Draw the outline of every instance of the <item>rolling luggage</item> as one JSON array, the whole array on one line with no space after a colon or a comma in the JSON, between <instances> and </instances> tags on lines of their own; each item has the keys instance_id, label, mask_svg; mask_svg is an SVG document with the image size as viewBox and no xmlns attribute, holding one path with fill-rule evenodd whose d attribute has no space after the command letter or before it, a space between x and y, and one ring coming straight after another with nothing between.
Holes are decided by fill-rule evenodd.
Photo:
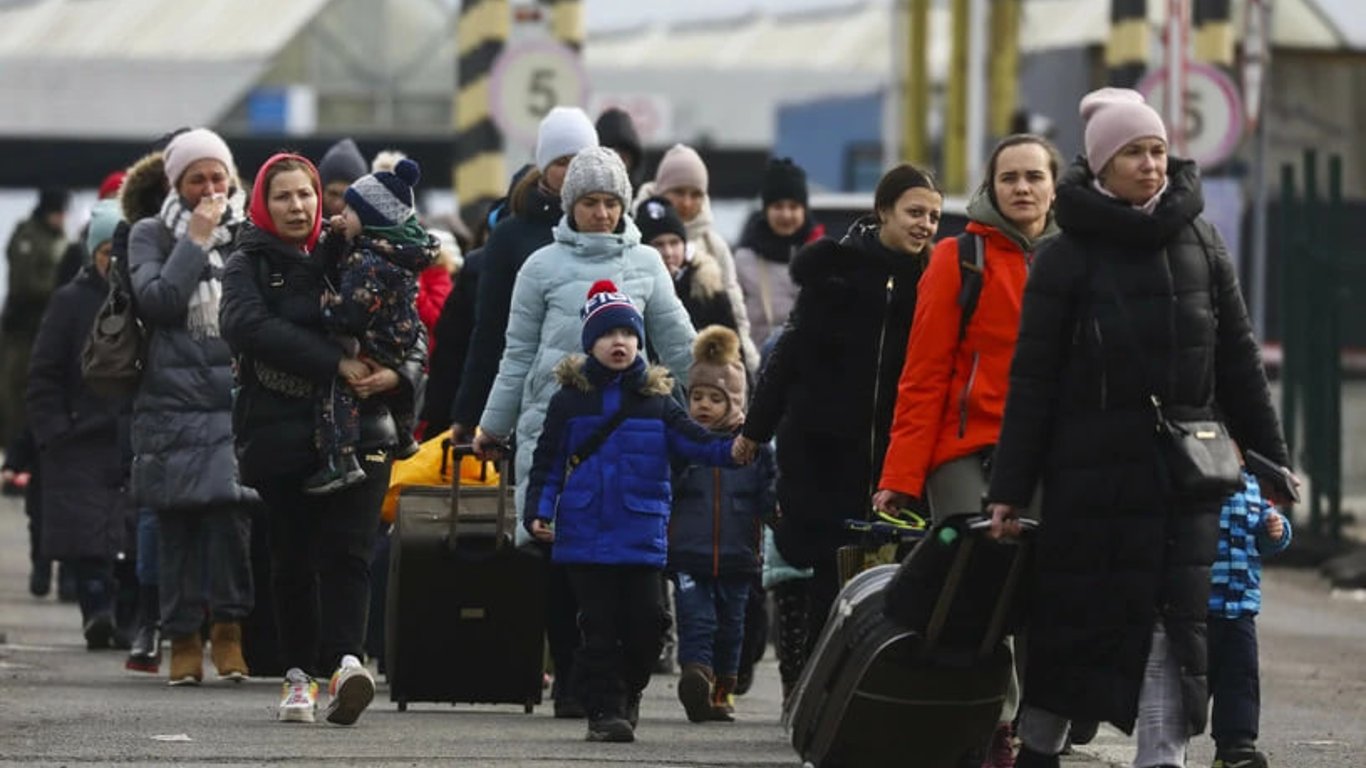
<instances>
[{"instance_id":1,"label":"rolling luggage","mask_svg":"<svg viewBox=\"0 0 1366 768\"><path fill-rule=\"evenodd\" d=\"M409 486L400 493L391 543L386 624L386 670L391 699L404 712L410 702L520 703L528 714L542 699L546 564L540 554L514 546L515 510L504 470L497 487L461 487L459 471L452 473L452 486ZM453 447L457 458L470 453L466 445Z\"/></svg>"},{"instance_id":2,"label":"rolling luggage","mask_svg":"<svg viewBox=\"0 0 1366 768\"><path fill-rule=\"evenodd\" d=\"M1015 592L1026 562L1027 547L985 542L979 529L970 527L967 518L956 518L936 526L900 565L878 566L857 575L841 590L820 638L787 705L783 720L803 761L817 768L903 767L908 768L955 768L965 753L986 743L997 723L1009 683L1013 656L1002 638L1015 611ZM971 581L966 575L983 557L1007 560L1006 575L985 599L990 617L978 636L971 637L975 618L961 623L959 616L976 617L981 611L964 609L966 603L984 598L961 588ZM888 589L895 583L927 607L916 611L929 617L922 626L902 626L888 617Z\"/></svg>"}]
</instances>

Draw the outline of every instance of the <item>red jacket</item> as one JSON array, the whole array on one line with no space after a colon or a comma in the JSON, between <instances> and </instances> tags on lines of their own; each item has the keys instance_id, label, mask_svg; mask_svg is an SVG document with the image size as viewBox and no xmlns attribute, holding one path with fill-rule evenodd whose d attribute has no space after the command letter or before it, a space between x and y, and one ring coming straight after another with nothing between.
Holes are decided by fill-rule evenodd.
<instances>
[{"instance_id":1,"label":"red jacket","mask_svg":"<svg viewBox=\"0 0 1366 768\"><path fill-rule=\"evenodd\" d=\"M419 273L417 307L419 316L428 333L429 348L434 347L435 333L435 325L447 298L452 290L452 282L449 272L444 264L438 262Z\"/></svg>"},{"instance_id":2,"label":"red jacket","mask_svg":"<svg viewBox=\"0 0 1366 768\"><path fill-rule=\"evenodd\" d=\"M1030 254L1025 254L1017 243L993 227L973 221L967 225L967 232L985 237L983 282L979 300L960 345L958 338L962 311L959 305L961 281L957 237L938 242L919 284L917 304L899 384L893 424L879 488L921 497L927 475L942 464L996 444L1003 419L1010 366L1016 341Z\"/></svg>"}]
</instances>

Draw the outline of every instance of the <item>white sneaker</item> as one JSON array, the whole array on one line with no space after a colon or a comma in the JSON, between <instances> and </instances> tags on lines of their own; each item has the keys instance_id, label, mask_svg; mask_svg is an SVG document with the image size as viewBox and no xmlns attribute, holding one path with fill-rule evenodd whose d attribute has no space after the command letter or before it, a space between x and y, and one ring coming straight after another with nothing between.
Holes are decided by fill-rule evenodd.
<instances>
[{"instance_id":1,"label":"white sneaker","mask_svg":"<svg viewBox=\"0 0 1366 768\"><path fill-rule=\"evenodd\" d=\"M375 691L374 681L368 670L362 665L358 658L352 655L345 655L331 679L329 686L329 701L325 714L326 720L331 723L342 725L353 725L373 699Z\"/></svg>"},{"instance_id":2,"label":"white sneaker","mask_svg":"<svg viewBox=\"0 0 1366 768\"><path fill-rule=\"evenodd\" d=\"M317 705L318 684L300 669L291 667L286 673L282 689L282 698L278 708L277 721L286 722L314 723Z\"/></svg>"}]
</instances>

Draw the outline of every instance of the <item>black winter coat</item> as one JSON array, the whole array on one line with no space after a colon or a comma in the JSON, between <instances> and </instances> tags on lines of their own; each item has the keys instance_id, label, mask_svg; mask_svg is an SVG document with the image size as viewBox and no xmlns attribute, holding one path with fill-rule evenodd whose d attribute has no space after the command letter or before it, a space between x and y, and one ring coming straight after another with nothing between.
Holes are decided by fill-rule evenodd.
<instances>
[{"instance_id":1,"label":"black winter coat","mask_svg":"<svg viewBox=\"0 0 1366 768\"><path fill-rule=\"evenodd\" d=\"M514 285L521 266L532 253L553 241L553 229L563 215L559 197L547 194L534 184L519 202L517 213L497 225L484 247L484 264L479 282L475 313L475 323L453 411L454 420L471 430L478 423L495 379L503 353Z\"/></svg>"},{"instance_id":2,"label":"black winter coat","mask_svg":"<svg viewBox=\"0 0 1366 768\"><path fill-rule=\"evenodd\" d=\"M460 387L474 327L477 292L485 260L485 251L480 247L467 256L461 269L453 278L454 283L438 317L433 334L439 341L434 345L429 363L429 376L425 393L421 418L426 424L425 436L429 439L451 426L455 399Z\"/></svg>"},{"instance_id":3,"label":"black winter coat","mask_svg":"<svg viewBox=\"0 0 1366 768\"><path fill-rule=\"evenodd\" d=\"M1151 216L1095 190L1084 162L1072 166L1059 183L1056 211L1062 234L1039 251L1027 285L1002 432L995 456L989 499L1023 506L1042 480L1044 525L1039 530L1024 694L1028 703L1064 716L1106 720L1131 732L1155 621L1162 620L1181 670L1181 689L1191 734L1203 731L1207 711L1204 637L1211 567L1217 547L1219 503L1175 502L1159 485L1151 388L1177 417L1222 415L1237 442L1285 465L1289 462L1233 268L1216 230L1199 217L1204 205L1195 165L1172 158L1167 192ZM1125 322L1115 298L1118 290L1132 324Z\"/></svg>"},{"instance_id":4,"label":"black winter coat","mask_svg":"<svg viewBox=\"0 0 1366 768\"><path fill-rule=\"evenodd\" d=\"M335 381L343 350L326 332L319 303L327 275L320 259L308 256L267 233L245 223L224 269L220 328L235 355L239 388L233 409L233 428L240 470L245 484L256 485L281 478L302 477L316 470L321 463L314 444L315 401ZM397 370L401 385L384 396L360 400L360 450L393 447L398 437L388 405L411 413L423 383L426 348L425 331L408 353L405 364ZM294 385L298 394L284 393Z\"/></svg>"},{"instance_id":5,"label":"black winter coat","mask_svg":"<svg viewBox=\"0 0 1366 768\"><path fill-rule=\"evenodd\" d=\"M846 538L842 520L865 517L886 450L897 390L916 301L917 284L926 264L926 256L894 253L880 243L876 224L869 218L856 223L841 241L820 240L804 248L792 260L791 275L800 288L797 301L762 373L742 434L761 443L777 435L778 497L780 514L774 537L785 560L800 568L831 557Z\"/></svg>"},{"instance_id":6,"label":"black winter coat","mask_svg":"<svg viewBox=\"0 0 1366 768\"><path fill-rule=\"evenodd\" d=\"M109 399L96 395L83 382L80 357L95 317L108 292L108 282L88 265L73 280L55 291L44 315L31 354L26 402L28 421L40 450L43 521L42 551L45 557L62 559L93 558L110 559L132 546L130 532L134 516L126 495L126 464L124 460L129 402L126 398Z\"/></svg>"}]
</instances>

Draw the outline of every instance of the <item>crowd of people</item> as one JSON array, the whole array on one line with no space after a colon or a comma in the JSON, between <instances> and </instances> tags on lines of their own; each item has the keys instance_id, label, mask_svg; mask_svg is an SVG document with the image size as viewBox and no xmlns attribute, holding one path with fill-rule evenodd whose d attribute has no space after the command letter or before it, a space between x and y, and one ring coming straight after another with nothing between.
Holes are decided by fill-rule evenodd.
<instances>
[{"instance_id":1,"label":"crowd of people","mask_svg":"<svg viewBox=\"0 0 1366 768\"><path fill-rule=\"evenodd\" d=\"M788 158L771 159L759 183L761 203L732 249L713 224L704 157L682 143L667 150L643 184L644 152L626 113L610 110L594 122L578 108L556 106L541 121L532 163L519 170L476 232L419 216L420 167L393 151L367 162L349 138L318 159L277 153L244 185L227 141L205 127L178 131L103 186L65 280L64 195L46 192L9 244L10 292L4 315L6 484L26 493L33 536L33 595L48 593L53 559L68 569L88 648L125 648L130 669L159 672L163 636L170 641L169 684L201 684L206 641L218 677L283 676L279 720L312 723L327 679L325 720L352 725L374 697L374 562L388 532L379 515L393 465L445 430L486 458L513 455L519 545L546 556L546 629L555 717L586 719L589 741L633 741L641 695L655 670L678 662L677 698L690 722L733 721L773 621L783 695L792 691L836 601L848 517L987 514L996 538L1020 536L1020 516L1041 519L1028 586L1027 660L1012 679L995 734L962 765L1045 767L1104 720L1137 737L1136 768L1184 766L1187 741L1206 727L1211 696L1218 765L1266 766L1256 748L1258 708L1255 620L1260 555L1289 545L1289 525L1251 475L1231 498L1186 498L1171 488L1154 445L1154 423L1172 415L1222 421L1238 446L1290 465L1234 271L1218 232L1206 222L1196 166L1171 156L1160 117L1133 91L1102 88L1081 101L1086 151L1069 166L1044 136L1011 135L992 151L961 236L937 239L945 198L930 170L901 164L881 176L868 214L832 238L812 215L805 171ZM118 284L127 284L144 341L135 392L95 392L82 377L82 354L94 320Z\"/></svg>"}]
</instances>

